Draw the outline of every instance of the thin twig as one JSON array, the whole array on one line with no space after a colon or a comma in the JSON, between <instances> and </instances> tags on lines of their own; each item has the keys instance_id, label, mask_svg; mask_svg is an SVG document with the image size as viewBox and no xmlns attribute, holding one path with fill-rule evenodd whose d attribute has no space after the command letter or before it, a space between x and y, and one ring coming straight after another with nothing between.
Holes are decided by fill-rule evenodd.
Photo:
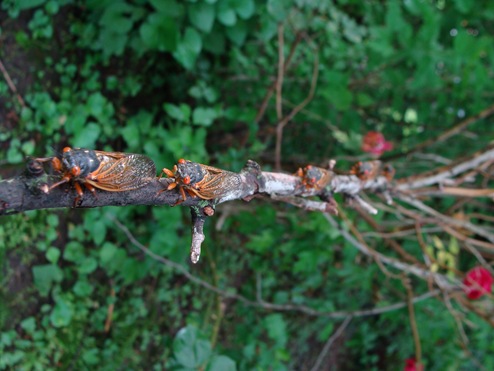
<instances>
[{"instance_id":1,"label":"thin twig","mask_svg":"<svg viewBox=\"0 0 494 371\"><path fill-rule=\"evenodd\" d=\"M131 243L145 254L162 264L168 266L182 275L188 280L205 288L225 298L234 299L239 301L247 305L267 310L300 312L310 316L317 316L329 318L363 317L376 315L401 309L407 306L407 302L400 302L387 306L365 310L351 311L324 312L315 310L307 306L302 305L284 304L275 304L263 301L261 293L257 301L251 300L241 295L230 292L232 291L223 290L193 275L183 266L177 263L156 254L140 243L127 228L112 215L108 214L107 217L110 220L124 233ZM418 296L413 299L414 303L420 302L436 296L442 293L438 290L434 290Z\"/></svg>"},{"instance_id":2,"label":"thin twig","mask_svg":"<svg viewBox=\"0 0 494 371\"><path fill-rule=\"evenodd\" d=\"M403 284L406 289L407 293L407 298L409 315L411 327L415 345L415 357L417 364L421 365L422 354L420 338L416 321L414 308L413 301L413 292L411 283L408 277L404 276L402 280Z\"/></svg>"},{"instance_id":3,"label":"thin twig","mask_svg":"<svg viewBox=\"0 0 494 371\"><path fill-rule=\"evenodd\" d=\"M315 371L319 370L331 347L334 342L337 338L341 336L346 327L348 326L352 319L349 315L327 341L317 359L314 365L311 369L311 371Z\"/></svg>"},{"instance_id":4,"label":"thin twig","mask_svg":"<svg viewBox=\"0 0 494 371\"><path fill-rule=\"evenodd\" d=\"M432 216L436 217L440 222L454 226L458 228L464 228L485 238L494 243L494 234L490 233L485 229L466 221L459 220L454 218L450 217L438 212L432 208L426 205L420 201L411 197L400 195L399 199Z\"/></svg>"},{"instance_id":5,"label":"thin twig","mask_svg":"<svg viewBox=\"0 0 494 371\"><path fill-rule=\"evenodd\" d=\"M444 182L464 172L477 167L487 161L491 161L494 156L494 144L490 144L489 146L473 154L460 159L449 165L438 168L426 173L416 176L398 179L396 189L399 191L405 191L432 185L436 184L440 186Z\"/></svg>"},{"instance_id":6,"label":"thin twig","mask_svg":"<svg viewBox=\"0 0 494 371\"><path fill-rule=\"evenodd\" d=\"M276 137L275 160L275 167L279 172L281 168L281 148L283 132L284 127L292 120L294 116L306 106L312 99L314 95L317 84L319 69L319 52L317 46L314 50L314 62L312 75L310 88L309 93L303 101L293 108L291 112L278 122L276 130Z\"/></svg>"},{"instance_id":7,"label":"thin twig","mask_svg":"<svg viewBox=\"0 0 494 371\"><path fill-rule=\"evenodd\" d=\"M278 26L278 71L276 83L276 110L278 122L282 119L283 115L282 110L282 91L284 72L285 67L284 66L284 27L282 22Z\"/></svg>"},{"instance_id":8,"label":"thin twig","mask_svg":"<svg viewBox=\"0 0 494 371\"><path fill-rule=\"evenodd\" d=\"M448 130L447 130L436 137L431 138L420 143L411 149L403 153L398 154L387 157L384 160L388 161L399 157L406 156L419 151L427 147L440 142L444 141L457 134L458 134L465 129L470 125L491 115L494 114L494 105L492 105L477 114L470 117L453 126Z\"/></svg>"},{"instance_id":9,"label":"thin twig","mask_svg":"<svg viewBox=\"0 0 494 371\"><path fill-rule=\"evenodd\" d=\"M365 246L355 239L350 233L350 232L339 226L339 225L333 217L326 213L325 212L324 216L332 227L337 229L344 239L351 243L353 246L366 255L376 258L386 264L404 272L408 272L417 276L425 280L432 277L438 286L447 289L453 289L459 286L459 282L453 283L446 277L440 274L432 272L416 266L404 263L403 262L389 257L375 251L371 251Z\"/></svg>"},{"instance_id":10,"label":"thin twig","mask_svg":"<svg viewBox=\"0 0 494 371\"><path fill-rule=\"evenodd\" d=\"M277 78L270 86L267 91L264 97L260 107L254 121L258 124L264 115L268 105L268 103L272 96L276 88ZM284 74L288 69L292 59L295 53L297 47L302 39L302 33L298 32L293 43L292 44L284 65Z\"/></svg>"},{"instance_id":11,"label":"thin twig","mask_svg":"<svg viewBox=\"0 0 494 371\"><path fill-rule=\"evenodd\" d=\"M20 104L24 107L26 106L25 102L22 97L18 92L17 89L4 65L0 59L0 69L10 89L16 96Z\"/></svg>"}]
</instances>

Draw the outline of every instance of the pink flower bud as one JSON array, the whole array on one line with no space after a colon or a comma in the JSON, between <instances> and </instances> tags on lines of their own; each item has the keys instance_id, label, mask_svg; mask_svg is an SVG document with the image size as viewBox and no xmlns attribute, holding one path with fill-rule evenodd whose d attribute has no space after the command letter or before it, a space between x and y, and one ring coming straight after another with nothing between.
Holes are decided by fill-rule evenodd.
<instances>
[{"instance_id":1,"label":"pink flower bud","mask_svg":"<svg viewBox=\"0 0 494 371\"><path fill-rule=\"evenodd\" d=\"M417 363L415 358L409 358L405 360L405 364L404 371L424 371L424 368L422 364Z\"/></svg>"},{"instance_id":2,"label":"pink flower bud","mask_svg":"<svg viewBox=\"0 0 494 371\"><path fill-rule=\"evenodd\" d=\"M463 281L464 287L464 291L469 299L473 300L477 299L486 294L492 292L492 284L494 283L494 279L491 274L488 270L482 267L475 267L466 273L466 275Z\"/></svg>"},{"instance_id":3,"label":"pink flower bud","mask_svg":"<svg viewBox=\"0 0 494 371\"><path fill-rule=\"evenodd\" d=\"M379 156L384 152L389 151L393 149L393 145L391 142L387 142L384 137L383 133L371 131L366 134L363 139L362 144L362 150L371 154Z\"/></svg>"}]
</instances>

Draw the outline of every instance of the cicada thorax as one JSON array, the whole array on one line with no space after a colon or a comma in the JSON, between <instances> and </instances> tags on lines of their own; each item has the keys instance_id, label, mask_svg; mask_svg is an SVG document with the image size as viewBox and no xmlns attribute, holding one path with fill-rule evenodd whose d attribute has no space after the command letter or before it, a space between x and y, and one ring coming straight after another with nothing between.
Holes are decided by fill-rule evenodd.
<instances>
[{"instance_id":1,"label":"cicada thorax","mask_svg":"<svg viewBox=\"0 0 494 371\"><path fill-rule=\"evenodd\" d=\"M209 166L193 162L188 160L180 159L172 172L167 169L163 169L163 173L175 180L166 188L169 190L178 187L182 198L177 204L186 200L186 193L193 197L198 197L202 199L208 200L220 198L229 192L240 186L240 180L238 174Z\"/></svg>"},{"instance_id":2,"label":"cicada thorax","mask_svg":"<svg viewBox=\"0 0 494 371\"><path fill-rule=\"evenodd\" d=\"M332 173L325 169L310 165L305 166L302 170L300 167L296 174L301 177L301 182L304 187L308 190L323 191L328 185L332 178Z\"/></svg>"},{"instance_id":3,"label":"cicada thorax","mask_svg":"<svg viewBox=\"0 0 494 371\"><path fill-rule=\"evenodd\" d=\"M360 161L354 164L350 170L350 174L357 176L360 180L365 181L371 180L376 178L379 174L381 170L382 165L381 161L376 160L374 161Z\"/></svg>"},{"instance_id":4,"label":"cicada thorax","mask_svg":"<svg viewBox=\"0 0 494 371\"><path fill-rule=\"evenodd\" d=\"M357 176L360 180L365 181L373 180L380 176L384 176L388 181L392 180L395 174L395 170L392 165L388 164L384 164L380 160L366 161L364 162L360 161L354 164L351 169L350 174Z\"/></svg>"},{"instance_id":5,"label":"cicada thorax","mask_svg":"<svg viewBox=\"0 0 494 371\"><path fill-rule=\"evenodd\" d=\"M382 168L381 175L383 175L389 182L392 181L395 175L396 171L394 167L390 164L385 164Z\"/></svg>"},{"instance_id":6,"label":"cicada thorax","mask_svg":"<svg viewBox=\"0 0 494 371\"><path fill-rule=\"evenodd\" d=\"M53 168L62 174L62 179L50 187L50 190L64 183L72 181L80 198L83 194L80 183L84 184L88 189L95 193L95 188L115 192L133 190L142 187L155 179L156 173L156 168L154 162L145 155L116 152L108 152L77 148L65 147L61 156L52 159Z\"/></svg>"}]
</instances>

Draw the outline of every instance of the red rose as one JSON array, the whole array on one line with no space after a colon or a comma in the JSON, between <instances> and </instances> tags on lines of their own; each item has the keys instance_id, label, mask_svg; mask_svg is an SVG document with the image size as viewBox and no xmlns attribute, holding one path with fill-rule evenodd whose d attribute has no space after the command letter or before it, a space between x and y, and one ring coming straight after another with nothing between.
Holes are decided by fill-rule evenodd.
<instances>
[{"instance_id":1,"label":"red rose","mask_svg":"<svg viewBox=\"0 0 494 371\"><path fill-rule=\"evenodd\" d=\"M482 267L475 267L466 273L466 275L463 281L464 287L464 291L468 298L473 300L477 299L486 294L492 292L492 284L494 283L494 279L491 274L488 270Z\"/></svg>"},{"instance_id":2,"label":"red rose","mask_svg":"<svg viewBox=\"0 0 494 371\"><path fill-rule=\"evenodd\" d=\"M362 150L371 154L379 156L384 152L389 151L393 149L393 145L391 142L387 142L384 137L382 133L376 132L371 131L366 134L363 139L362 144Z\"/></svg>"}]
</instances>

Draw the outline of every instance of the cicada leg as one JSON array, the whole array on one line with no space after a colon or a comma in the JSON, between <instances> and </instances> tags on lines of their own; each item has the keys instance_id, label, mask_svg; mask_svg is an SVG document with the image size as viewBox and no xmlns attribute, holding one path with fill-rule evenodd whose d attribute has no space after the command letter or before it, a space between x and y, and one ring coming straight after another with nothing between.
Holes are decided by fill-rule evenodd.
<instances>
[{"instance_id":1,"label":"cicada leg","mask_svg":"<svg viewBox=\"0 0 494 371\"><path fill-rule=\"evenodd\" d=\"M181 199L179 199L171 206L176 206L182 203L186 200L186 195L183 187L179 187L179 191L181 196ZM174 186L173 188L175 188Z\"/></svg>"},{"instance_id":2,"label":"cicada leg","mask_svg":"<svg viewBox=\"0 0 494 371\"><path fill-rule=\"evenodd\" d=\"M166 168L163 168L161 173L158 179L159 181L162 177L164 173L165 175L166 173L167 177L172 178L174 177L177 170L178 169L176 165L174 165L173 171L170 170Z\"/></svg>"},{"instance_id":3,"label":"cicada leg","mask_svg":"<svg viewBox=\"0 0 494 371\"><path fill-rule=\"evenodd\" d=\"M85 187L92 193L95 198L97 198L96 188L92 185L86 182L85 184L84 182Z\"/></svg>"},{"instance_id":4,"label":"cicada leg","mask_svg":"<svg viewBox=\"0 0 494 371\"><path fill-rule=\"evenodd\" d=\"M53 169L59 172L63 171L62 170L62 164L59 158L55 157L53 157L52 160L51 159Z\"/></svg>"},{"instance_id":5,"label":"cicada leg","mask_svg":"<svg viewBox=\"0 0 494 371\"><path fill-rule=\"evenodd\" d=\"M50 186L49 191L61 185L62 184L69 182L72 178L73 177L69 175L65 175L59 182L55 183Z\"/></svg>"}]
</instances>

